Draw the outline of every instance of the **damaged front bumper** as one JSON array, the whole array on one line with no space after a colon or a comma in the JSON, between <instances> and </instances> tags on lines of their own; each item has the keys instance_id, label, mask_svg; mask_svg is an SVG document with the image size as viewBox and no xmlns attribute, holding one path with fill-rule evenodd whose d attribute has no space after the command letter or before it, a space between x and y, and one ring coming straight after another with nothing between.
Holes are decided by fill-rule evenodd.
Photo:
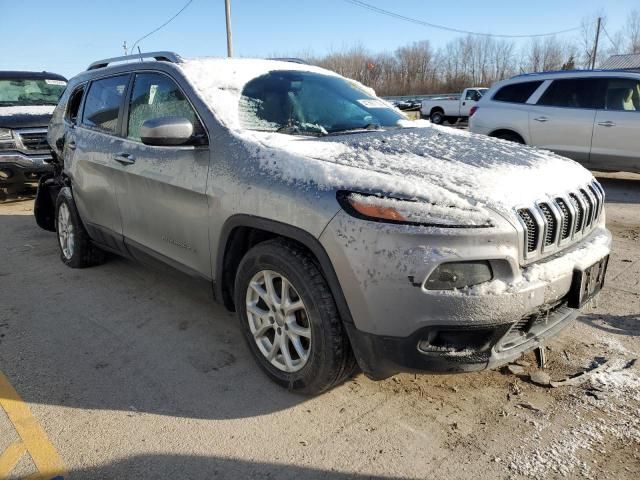
<instances>
[{"instance_id":1,"label":"damaged front bumper","mask_svg":"<svg viewBox=\"0 0 640 480\"><path fill-rule=\"evenodd\" d=\"M5 183L20 183L26 181L36 180L44 174L53 172L52 157L50 153L42 153L30 155L17 151L0 151L0 184Z\"/></svg>"},{"instance_id":2,"label":"damaged front bumper","mask_svg":"<svg viewBox=\"0 0 640 480\"><path fill-rule=\"evenodd\" d=\"M344 323L360 368L371 377L381 379L402 371L466 372L498 367L515 359L555 335L579 314L579 309L569 308L574 272L608 256L612 236L602 224L581 241L542 261L522 267L516 232L510 224L496 221L496 228L459 231L440 229L419 229L357 222L338 214L320 237L336 269L353 321ZM493 280L484 284L456 291L434 291L426 288L426 279L443 262L490 261L494 275Z\"/></svg>"}]
</instances>

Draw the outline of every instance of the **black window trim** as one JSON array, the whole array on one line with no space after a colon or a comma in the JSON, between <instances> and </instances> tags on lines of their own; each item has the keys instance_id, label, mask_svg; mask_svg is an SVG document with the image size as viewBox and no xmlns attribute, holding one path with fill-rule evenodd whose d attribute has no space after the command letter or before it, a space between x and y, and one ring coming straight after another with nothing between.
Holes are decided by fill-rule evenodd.
<instances>
[{"instance_id":1,"label":"black window trim","mask_svg":"<svg viewBox=\"0 0 640 480\"><path fill-rule=\"evenodd\" d=\"M92 131L115 137L121 138L122 123L123 103L124 99L128 94L128 90L132 74L129 70L124 72L114 73L97 77L91 78L86 89L82 103L82 114L80 122L76 126ZM125 91L123 93L119 108L118 119L115 132L108 131L104 129L88 125L84 123L84 113L87 96L95 82L110 78L119 77L121 76L126 76L130 77L126 81Z\"/></svg>"},{"instance_id":2,"label":"black window trim","mask_svg":"<svg viewBox=\"0 0 640 480\"><path fill-rule=\"evenodd\" d=\"M615 76L598 77L606 80L607 84L607 91L608 89L608 84L610 80L628 80L635 81L640 83L640 77L636 78L637 77ZM636 114L640 113L640 110L610 110L605 107L607 107L606 102L606 98L602 109L595 109L598 111L610 112L621 113L627 113Z\"/></svg>"},{"instance_id":3,"label":"black window trim","mask_svg":"<svg viewBox=\"0 0 640 480\"><path fill-rule=\"evenodd\" d=\"M599 76L583 76L559 77L546 78L549 82L547 86L537 97L536 101L533 105L542 108L557 108L569 110L599 111L600 111L605 109L604 98L602 100L602 108L594 107L589 108L581 107L571 107L552 105L543 105L539 103L543 96L556 81L579 80L593 80L608 81L608 77L597 75Z\"/></svg>"},{"instance_id":4,"label":"black window trim","mask_svg":"<svg viewBox=\"0 0 640 480\"><path fill-rule=\"evenodd\" d=\"M492 95L491 100L497 102L509 104L514 105L532 105L528 103L537 93L545 84L545 80L534 80L528 79L530 80L514 82L503 85ZM527 98L524 102L519 102L504 100L500 100L495 98L498 93L505 88L516 85L526 84L527 83L540 83L532 92Z\"/></svg>"},{"instance_id":5,"label":"black window trim","mask_svg":"<svg viewBox=\"0 0 640 480\"><path fill-rule=\"evenodd\" d=\"M210 143L210 135L205 123L200 114L189 97L176 79L171 75L163 71L155 69L144 69L140 70L134 70L130 72L131 76L127 88L125 102L123 109L123 120L118 132L120 137L126 141L150 147L142 142L128 137L128 122L129 110L136 74L155 73L163 75L169 78L175 84L187 101L195 113L204 131L206 141L198 145L159 146L154 146L154 148L175 149L175 148L186 149L201 148L203 147L208 148Z\"/></svg>"},{"instance_id":6,"label":"black window trim","mask_svg":"<svg viewBox=\"0 0 640 480\"><path fill-rule=\"evenodd\" d=\"M88 90L89 81L84 81L77 84L72 90L69 96L66 104L64 108L63 120L67 126L75 128L81 126L84 112L84 105L86 97ZM79 106L75 123L71 121L68 115L69 109L69 105L73 97L81 88L83 91Z\"/></svg>"}]
</instances>

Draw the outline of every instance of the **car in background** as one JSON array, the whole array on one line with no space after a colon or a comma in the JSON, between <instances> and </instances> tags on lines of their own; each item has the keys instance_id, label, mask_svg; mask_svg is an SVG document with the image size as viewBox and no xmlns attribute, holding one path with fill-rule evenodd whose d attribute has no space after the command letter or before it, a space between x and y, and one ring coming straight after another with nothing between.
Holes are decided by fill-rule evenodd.
<instances>
[{"instance_id":1,"label":"car in background","mask_svg":"<svg viewBox=\"0 0 640 480\"><path fill-rule=\"evenodd\" d=\"M46 138L48 125L53 111L67 84L66 78L52 72L0 71L0 189L9 190L19 190L27 181L34 181L44 174L52 171L51 161L51 152Z\"/></svg>"},{"instance_id":2,"label":"car in background","mask_svg":"<svg viewBox=\"0 0 640 480\"><path fill-rule=\"evenodd\" d=\"M452 124L460 120L464 120L468 118L471 110L482 97L488 89L481 87L471 87L463 90L462 94L431 98L422 100L420 109L422 118L429 118L432 123L437 124L441 124L446 121Z\"/></svg>"},{"instance_id":3,"label":"car in background","mask_svg":"<svg viewBox=\"0 0 640 480\"><path fill-rule=\"evenodd\" d=\"M640 172L640 72L634 71L574 71L528 74L517 76L494 85L477 106L470 119L470 131L550 150L577 161L592 170Z\"/></svg>"}]
</instances>

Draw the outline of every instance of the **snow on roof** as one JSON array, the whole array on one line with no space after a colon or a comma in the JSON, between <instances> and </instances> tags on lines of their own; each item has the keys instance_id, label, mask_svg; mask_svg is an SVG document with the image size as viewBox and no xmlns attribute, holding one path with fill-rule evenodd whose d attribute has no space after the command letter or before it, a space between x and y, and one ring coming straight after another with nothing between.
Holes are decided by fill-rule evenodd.
<instances>
[{"instance_id":1,"label":"snow on roof","mask_svg":"<svg viewBox=\"0 0 640 480\"><path fill-rule=\"evenodd\" d=\"M54 111L55 107L54 105L40 105L38 106L18 106L0 107L0 116L27 115L50 115Z\"/></svg>"},{"instance_id":2,"label":"snow on roof","mask_svg":"<svg viewBox=\"0 0 640 480\"><path fill-rule=\"evenodd\" d=\"M490 215L484 207L503 212L512 212L515 207L530 206L547 196L553 196L592 182L592 175L577 163L548 152L445 127L438 127L424 121L400 121L398 129L317 138L247 130L242 128L239 118L240 97L245 84L252 79L275 70L297 70L332 75L336 73L309 65L267 60L229 59L186 60L180 67L201 97L220 121L230 129L231 133L240 139L258 162L262 171L291 183L313 183L322 188L341 188L377 192L420 200L433 205L434 221L443 216L442 207L448 207L447 213L468 224L486 223Z\"/></svg>"}]
</instances>

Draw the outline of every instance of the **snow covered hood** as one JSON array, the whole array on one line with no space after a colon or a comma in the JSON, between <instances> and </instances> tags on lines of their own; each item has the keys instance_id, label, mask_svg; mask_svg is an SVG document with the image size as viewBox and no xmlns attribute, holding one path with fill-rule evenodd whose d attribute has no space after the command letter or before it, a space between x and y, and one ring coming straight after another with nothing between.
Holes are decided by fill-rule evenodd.
<instances>
[{"instance_id":1,"label":"snow covered hood","mask_svg":"<svg viewBox=\"0 0 640 480\"><path fill-rule=\"evenodd\" d=\"M418 199L437 206L460 210L473 223L485 223L488 217L486 207L505 213L513 212L513 208L532 205L536 201L568 191L593 181L591 173L575 162L552 153L445 127L438 127L424 121L402 122L401 128L316 138L250 131L241 128L238 111L242 89L249 80L274 70L303 70L333 75L337 74L318 68L294 63L259 60L223 60L206 59L185 62L181 67L198 92L219 120L252 151L264 171L292 183L313 183L323 189L344 188L385 193L390 196Z\"/></svg>"}]
</instances>

